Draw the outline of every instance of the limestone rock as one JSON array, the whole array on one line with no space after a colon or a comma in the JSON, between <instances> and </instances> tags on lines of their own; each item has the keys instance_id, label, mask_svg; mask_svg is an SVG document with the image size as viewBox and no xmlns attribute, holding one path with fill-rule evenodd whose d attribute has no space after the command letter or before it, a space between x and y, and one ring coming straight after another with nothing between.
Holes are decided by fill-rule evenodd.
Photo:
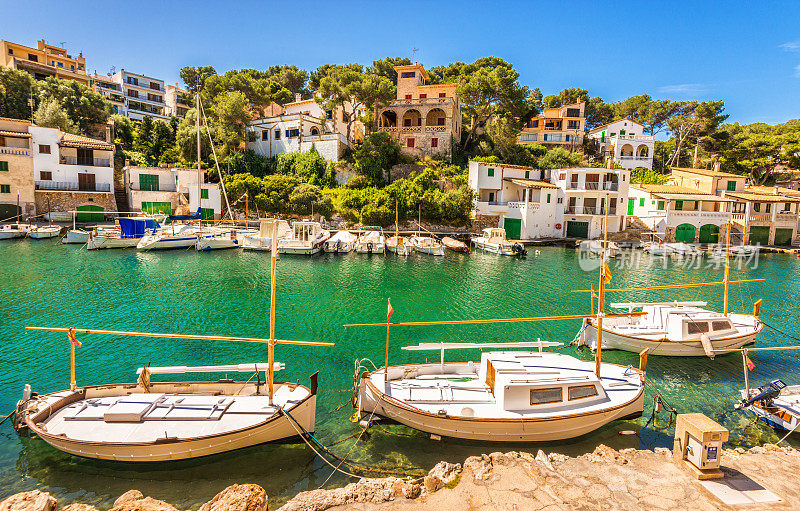
<instances>
[{"instance_id":1,"label":"limestone rock","mask_svg":"<svg viewBox=\"0 0 800 511\"><path fill-rule=\"evenodd\" d=\"M130 490L117 498L111 510L112 511L177 511L173 506L163 501L144 496L139 490Z\"/></svg>"},{"instance_id":2,"label":"limestone rock","mask_svg":"<svg viewBox=\"0 0 800 511\"><path fill-rule=\"evenodd\" d=\"M550 459L544 451L540 449L537 453L535 459L549 470L551 471L555 471Z\"/></svg>"},{"instance_id":3,"label":"limestone rock","mask_svg":"<svg viewBox=\"0 0 800 511\"><path fill-rule=\"evenodd\" d=\"M663 455L667 457L671 457L672 455L672 450L664 447L657 447L654 449L654 453Z\"/></svg>"},{"instance_id":4,"label":"limestone rock","mask_svg":"<svg viewBox=\"0 0 800 511\"><path fill-rule=\"evenodd\" d=\"M253 484L234 484L226 488L217 494L213 499L202 506L199 511L268 511L268 498L266 492L261 486Z\"/></svg>"},{"instance_id":5,"label":"limestone rock","mask_svg":"<svg viewBox=\"0 0 800 511\"><path fill-rule=\"evenodd\" d=\"M430 470L424 481L425 490L432 493L442 488L456 479L463 469L460 464L449 463L445 461L440 461L434 468Z\"/></svg>"},{"instance_id":6,"label":"limestone rock","mask_svg":"<svg viewBox=\"0 0 800 511\"><path fill-rule=\"evenodd\" d=\"M377 504L394 500L401 495L406 498L416 498L420 493L420 486L396 477L389 477L381 479L362 478L358 482L349 484L343 488L328 490L321 489L302 492L283 506L277 511L323 511L333 507L359 503L373 503Z\"/></svg>"},{"instance_id":7,"label":"limestone rock","mask_svg":"<svg viewBox=\"0 0 800 511\"><path fill-rule=\"evenodd\" d=\"M472 473L475 480L484 481L491 477L493 469L491 457L485 454L480 456L470 456L464 463L464 469L469 469Z\"/></svg>"},{"instance_id":8,"label":"limestone rock","mask_svg":"<svg viewBox=\"0 0 800 511\"><path fill-rule=\"evenodd\" d=\"M68 505L61 510L63 511L99 511L96 507L92 505L81 503L75 503Z\"/></svg>"},{"instance_id":9,"label":"limestone rock","mask_svg":"<svg viewBox=\"0 0 800 511\"><path fill-rule=\"evenodd\" d=\"M0 511L55 511L57 506L56 500L48 493L37 490L33 490L12 495L1 502L0 503Z\"/></svg>"},{"instance_id":10,"label":"limestone rock","mask_svg":"<svg viewBox=\"0 0 800 511\"><path fill-rule=\"evenodd\" d=\"M591 461L596 462L604 461L605 462L612 462L620 464L625 464L629 461L616 450L603 444L599 444L592 453L585 455L585 457Z\"/></svg>"},{"instance_id":11,"label":"limestone rock","mask_svg":"<svg viewBox=\"0 0 800 511\"><path fill-rule=\"evenodd\" d=\"M567 460L569 458L565 455L560 453L551 453L548 455L548 459L552 462L563 462Z\"/></svg>"},{"instance_id":12,"label":"limestone rock","mask_svg":"<svg viewBox=\"0 0 800 511\"><path fill-rule=\"evenodd\" d=\"M515 451L513 451L506 453L496 452L489 455L491 459L493 465L509 466L517 464L519 457L519 453Z\"/></svg>"}]
</instances>

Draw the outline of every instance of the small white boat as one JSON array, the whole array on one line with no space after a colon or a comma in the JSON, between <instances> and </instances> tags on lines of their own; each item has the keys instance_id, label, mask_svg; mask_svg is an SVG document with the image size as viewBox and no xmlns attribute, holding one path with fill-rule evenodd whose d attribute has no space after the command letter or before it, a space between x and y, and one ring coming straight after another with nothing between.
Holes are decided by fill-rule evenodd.
<instances>
[{"instance_id":1,"label":"small white boat","mask_svg":"<svg viewBox=\"0 0 800 511\"><path fill-rule=\"evenodd\" d=\"M93 230L87 242L87 250L132 248L137 246L141 239L147 234L156 231L160 226L158 222L154 219L149 217L136 217L130 218L124 217L117 220L119 228L115 229L111 229L106 227L98 227Z\"/></svg>"},{"instance_id":2,"label":"small white boat","mask_svg":"<svg viewBox=\"0 0 800 511\"><path fill-rule=\"evenodd\" d=\"M596 256L617 257L622 253L618 245L612 241L605 241L601 239L596 239L594 240L585 240L580 242L579 250Z\"/></svg>"},{"instance_id":3,"label":"small white boat","mask_svg":"<svg viewBox=\"0 0 800 511\"><path fill-rule=\"evenodd\" d=\"M756 389L742 389L740 393L742 400L735 408L749 410L759 418L773 427L791 433L800 432L800 385L787 386L782 380L778 379Z\"/></svg>"},{"instance_id":4,"label":"small white boat","mask_svg":"<svg viewBox=\"0 0 800 511\"><path fill-rule=\"evenodd\" d=\"M272 240L273 224L277 222L277 238L280 239L291 237L292 230L287 221L275 219L260 219L259 229L257 233L248 234L243 237L242 244L243 249L247 250L266 251L271 250L272 244Z\"/></svg>"},{"instance_id":5,"label":"small white boat","mask_svg":"<svg viewBox=\"0 0 800 511\"><path fill-rule=\"evenodd\" d=\"M427 343L402 349L441 351L442 360L437 363L413 363L382 368L370 373L358 374L358 409L363 420L375 414L433 435L489 442L530 442L555 441L577 437L595 430L613 421L640 417L643 411L644 389L644 370L600 362L600 377L595 374L596 362L580 360L565 354L541 351L542 347L561 345L547 342L506 343ZM532 347L538 347L539 351L484 351L476 362L444 362L444 350L469 348L485 350Z\"/></svg>"},{"instance_id":6,"label":"small white boat","mask_svg":"<svg viewBox=\"0 0 800 511\"><path fill-rule=\"evenodd\" d=\"M25 237L28 232L35 227L29 224L16 223L14 224L7 224L0 226L0 240L5 239L9 239L20 238Z\"/></svg>"},{"instance_id":7,"label":"small white boat","mask_svg":"<svg viewBox=\"0 0 800 511\"><path fill-rule=\"evenodd\" d=\"M454 238L450 237L444 237L442 240L442 244L448 249L455 252L463 253L467 253L470 251L467 244Z\"/></svg>"},{"instance_id":8,"label":"small white boat","mask_svg":"<svg viewBox=\"0 0 800 511\"><path fill-rule=\"evenodd\" d=\"M416 252L437 256L445 256L444 246L437 240L431 237L417 235L410 238L410 242Z\"/></svg>"},{"instance_id":9,"label":"small white boat","mask_svg":"<svg viewBox=\"0 0 800 511\"><path fill-rule=\"evenodd\" d=\"M728 250L730 257L744 259L752 257L759 253L759 247L751 245L731 245ZM724 245L716 245L711 252L711 256L715 259L724 259L726 256L726 249Z\"/></svg>"},{"instance_id":10,"label":"small white boat","mask_svg":"<svg viewBox=\"0 0 800 511\"><path fill-rule=\"evenodd\" d=\"M526 251L520 244L513 244L507 240L505 228L487 228L482 230L482 235L472 239L472 243L479 249L492 253L502 255L524 255Z\"/></svg>"},{"instance_id":11,"label":"small white boat","mask_svg":"<svg viewBox=\"0 0 800 511\"><path fill-rule=\"evenodd\" d=\"M46 226L42 226L36 227L28 231L28 237L35 239L47 239L57 237L60 235L61 230L61 226L55 226L50 225Z\"/></svg>"},{"instance_id":12,"label":"small white boat","mask_svg":"<svg viewBox=\"0 0 800 511\"><path fill-rule=\"evenodd\" d=\"M353 250L358 239L356 235L346 230L339 231L324 243L324 251L327 253L347 253Z\"/></svg>"},{"instance_id":13,"label":"small white boat","mask_svg":"<svg viewBox=\"0 0 800 511\"><path fill-rule=\"evenodd\" d=\"M763 329L763 324L756 316L745 314L724 314L704 309L706 302L626 303L610 303L611 308L632 310L640 308L644 315L625 317L606 317L603 323L602 349L617 349L639 353L646 348L651 355L672 356L708 356L713 359L717 355L731 352L753 342L758 333ZM596 350L597 331L595 318L586 318L579 339L579 343Z\"/></svg>"},{"instance_id":14,"label":"small white boat","mask_svg":"<svg viewBox=\"0 0 800 511\"><path fill-rule=\"evenodd\" d=\"M318 253L322 250L324 244L330 237L329 231L322 228L320 223L312 221L297 221L292 224L292 230L289 237L278 240L277 248L280 254L312 255Z\"/></svg>"},{"instance_id":15,"label":"small white boat","mask_svg":"<svg viewBox=\"0 0 800 511\"><path fill-rule=\"evenodd\" d=\"M212 233L212 229L208 227L203 227L191 224L181 224L177 225L173 223L158 230L144 235L139 241L136 246L137 249L146 251L155 250L163 250L183 248L191 248L195 246L199 237L203 237L204 233Z\"/></svg>"},{"instance_id":16,"label":"small white boat","mask_svg":"<svg viewBox=\"0 0 800 511\"><path fill-rule=\"evenodd\" d=\"M81 229L74 229L69 230L66 235L62 239L62 244L85 244L89 241L92 231Z\"/></svg>"},{"instance_id":17,"label":"small white boat","mask_svg":"<svg viewBox=\"0 0 800 511\"><path fill-rule=\"evenodd\" d=\"M217 226L210 229L207 234L204 229L202 236L199 236L196 243L196 249L199 251L207 251L223 249L240 248L243 246L243 241L246 236L252 236L258 234L258 231L251 229L239 229L234 226Z\"/></svg>"},{"instance_id":18,"label":"small white boat","mask_svg":"<svg viewBox=\"0 0 800 511\"><path fill-rule=\"evenodd\" d=\"M386 239L386 249L390 252L394 253L401 256L407 256L411 254L413 250L413 246L411 244L409 239L404 237L395 235Z\"/></svg>"},{"instance_id":19,"label":"small white boat","mask_svg":"<svg viewBox=\"0 0 800 511\"><path fill-rule=\"evenodd\" d=\"M668 251L668 255L675 257L702 257L703 253L695 246L681 242L676 243L665 243L664 245Z\"/></svg>"},{"instance_id":20,"label":"small white boat","mask_svg":"<svg viewBox=\"0 0 800 511\"><path fill-rule=\"evenodd\" d=\"M384 253L386 246L386 239L380 231L368 231L359 237L355 245L355 252L363 254Z\"/></svg>"},{"instance_id":21,"label":"small white boat","mask_svg":"<svg viewBox=\"0 0 800 511\"><path fill-rule=\"evenodd\" d=\"M667 256L670 252L668 248L662 243L656 242L648 242L642 245L642 249L651 255L656 256Z\"/></svg>"}]
</instances>

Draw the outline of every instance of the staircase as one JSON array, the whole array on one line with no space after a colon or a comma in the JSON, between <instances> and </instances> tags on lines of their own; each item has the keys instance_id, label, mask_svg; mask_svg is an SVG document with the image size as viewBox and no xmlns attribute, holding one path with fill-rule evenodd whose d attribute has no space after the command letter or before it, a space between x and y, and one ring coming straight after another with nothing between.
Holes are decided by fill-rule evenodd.
<instances>
[{"instance_id":1,"label":"staircase","mask_svg":"<svg viewBox=\"0 0 800 511\"><path fill-rule=\"evenodd\" d=\"M128 201L127 192L125 188L124 175L120 172L115 172L114 179L114 191L116 206L118 212L130 212L130 206Z\"/></svg>"},{"instance_id":2,"label":"staircase","mask_svg":"<svg viewBox=\"0 0 800 511\"><path fill-rule=\"evenodd\" d=\"M644 230L651 230L651 228L644 223L639 217L631 215L627 217L627 228L637 229Z\"/></svg>"}]
</instances>

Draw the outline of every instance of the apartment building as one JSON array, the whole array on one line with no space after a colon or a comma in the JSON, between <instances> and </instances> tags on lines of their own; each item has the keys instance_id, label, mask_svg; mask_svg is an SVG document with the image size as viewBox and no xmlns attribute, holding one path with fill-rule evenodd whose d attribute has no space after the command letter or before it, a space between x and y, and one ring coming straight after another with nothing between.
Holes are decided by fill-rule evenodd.
<instances>
[{"instance_id":1,"label":"apartment building","mask_svg":"<svg viewBox=\"0 0 800 511\"><path fill-rule=\"evenodd\" d=\"M524 145L539 144L548 147L561 147L571 150L582 150L585 126L585 101L555 108L547 108L538 116L529 120L518 136L518 142Z\"/></svg>"},{"instance_id":2,"label":"apartment building","mask_svg":"<svg viewBox=\"0 0 800 511\"><path fill-rule=\"evenodd\" d=\"M85 60L81 53L76 56L69 54L65 48L46 43L44 39L39 39L35 48L4 40L0 40L2 55L0 55L0 64L7 68L27 71L37 80L43 80L50 77L77 81L86 85L90 85L90 79L86 72Z\"/></svg>"},{"instance_id":3,"label":"apartment building","mask_svg":"<svg viewBox=\"0 0 800 511\"><path fill-rule=\"evenodd\" d=\"M460 143L462 123L459 99L455 93L458 83L440 84L428 84L430 77L421 64L394 67L398 75L397 98L388 105L376 108L375 117L377 124L376 129L388 133L398 141L403 153L412 156L435 155L440 154L451 155L451 142Z\"/></svg>"},{"instance_id":4,"label":"apartment building","mask_svg":"<svg viewBox=\"0 0 800 511\"><path fill-rule=\"evenodd\" d=\"M246 129L246 148L268 157L272 157L282 153L293 152L305 152L313 148L328 161L338 161L349 144L347 137L348 116L342 108L324 110L314 99L302 100L298 95L295 101L285 105L274 115L251 121ZM353 122L351 137L357 141L364 137L364 127L361 121Z\"/></svg>"},{"instance_id":5,"label":"apartment building","mask_svg":"<svg viewBox=\"0 0 800 511\"><path fill-rule=\"evenodd\" d=\"M621 232L625 225L625 215L624 202L627 198L630 172L624 169L572 168L548 170L544 171L528 167L470 161L468 183L476 193L477 199L473 216L498 216L498 226L504 227L513 234L519 233L519 239L547 237L597 238L602 236L604 220L608 220L608 233Z\"/></svg>"},{"instance_id":6,"label":"apartment building","mask_svg":"<svg viewBox=\"0 0 800 511\"><path fill-rule=\"evenodd\" d=\"M31 136L29 132L30 121L0 118L0 221L5 221L13 219L19 214L24 218L35 214L34 177Z\"/></svg>"},{"instance_id":7,"label":"apartment building","mask_svg":"<svg viewBox=\"0 0 800 511\"><path fill-rule=\"evenodd\" d=\"M184 118L189 109L194 107L189 98L188 93L177 84L173 85L169 84L166 86L164 98L165 106L165 113L169 116Z\"/></svg>"},{"instance_id":8,"label":"apartment building","mask_svg":"<svg viewBox=\"0 0 800 511\"><path fill-rule=\"evenodd\" d=\"M658 232L666 242L706 243L717 243L725 233L727 222L731 220L733 199L696 190L698 189L671 184L658 185L632 184L629 189L627 212L628 216L634 217L650 228L654 232Z\"/></svg>"},{"instance_id":9,"label":"apartment building","mask_svg":"<svg viewBox=\"0 0 800 511\"><path fill-rule=\"evenodd\" d=\"M653 135L644 135L644 126L627 118L593 128L585 136L598 141L602 160L617 163L623 168L630 170L639 167L652 169L655 139Z\"/></svg>"},{"instance_id":10,"label":"apartment building","mask_svg":"<svg viewBox=\"0 0 800 511\"><path fill-rule=\"evenodd\" d=\"M135 120L142 120L144 116L149 116L155 119L168 120L170 116L166 115L165 88L164 81L122 69L112 75L113 81L121 85L123 95L125 99L125 116Z\"/></svg>"},{"instance_id":11,"label":"apartment building","mask_svg":"<svg viewBox=\"0 0 800 511\"><path fill-rule=\"evenodd\" d=\"M178 168L125 166L123 170L125 186L128 197L128 203L134 211L141 211L153 214L187 214L198 210L198 169ZM200 177L201 181L199 204L202 218L207 220L219 219L222 213L222 202L220 189L217 183L206 183L206 171L201 171Z\"/></svg>"},{"instance_id":12,"label":"apartment building","mask_svg":"<svg viewBox=\"0 0 800 511\"><path fill-rule=\"evenodd\" d=\"M106 75L100 75L95 72L90 78L90 83L93 90L102 96L111 103L114 114L126 115L125 99L121 83L117 82L110 74Z\"/></svg>"}]
</instances>

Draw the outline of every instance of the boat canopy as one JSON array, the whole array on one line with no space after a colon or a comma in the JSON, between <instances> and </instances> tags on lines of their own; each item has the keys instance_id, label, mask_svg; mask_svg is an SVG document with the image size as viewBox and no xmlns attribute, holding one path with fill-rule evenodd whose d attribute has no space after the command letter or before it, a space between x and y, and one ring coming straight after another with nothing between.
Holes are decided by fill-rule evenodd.
<instances>
[{"instance_id":1,"label":"boat canopy","mask_svg":"<svg viewBox=\"0 0 800 511\"><path fill-rule=\"evenodd\" d=\"M168 218L170 222L177 221L194 220L198 220L202 218L201 212L201 208L198 208L196 212L188 215L169 215Z\"/></svg>"},{"instance_id":2,"label":"boat canopy","mask_svg":"<svg viewBox=\"0 0 800 511\"><path fill-rule=\"evenodd\" d=\"M703 301L673 301L671 302L614 302L609 304L610 308L625 309L641 308L645 306L663 306L686 307L702 307L707 305L707 302Z\"/></svg>"},{"instance_id":3,"label":"boat canopy","mask_svg":"<svg viewBox=\"0 0 800 511\"><path fill-rule=\"evenodd\" d=\"M540 348L560 346L564 344L559 342L539 341L533 342L511 342L489 343L447 343L443 342L437 343L421 343L415 346L410 346L402 347L403 350L418 351L426 351L452 349L472 349L495 348Z\"/></svg>"},{"instance_id":4,"label":"boat canopy","mask_svg":"<svg viewBox=\"0 0 800 511\"><path fill-rule=\"evenodd\" d=\"M159 224L156 220L149 218L119 218L118 220L121 231L121 238L140 238L144 236L146 230L159 228Z\"/></svg>"}]
</instances>

